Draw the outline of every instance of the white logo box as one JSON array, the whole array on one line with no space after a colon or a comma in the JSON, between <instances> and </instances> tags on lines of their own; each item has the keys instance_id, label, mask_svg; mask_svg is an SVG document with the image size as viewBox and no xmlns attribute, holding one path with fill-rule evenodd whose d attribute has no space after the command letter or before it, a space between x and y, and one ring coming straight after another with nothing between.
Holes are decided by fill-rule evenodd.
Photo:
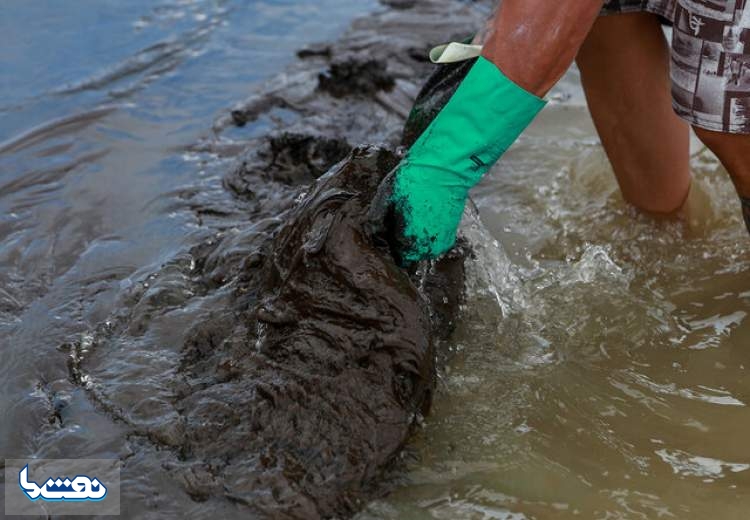
<instances>
[{"instance_id":1,"label":"white logo box","mask_svg":"<svg viewBox=\"0 0 750 520\"><path fill-rule=\"evenodd\" d=\"M30 515L34 516L71 515L120 515L120 478L121 462L116 459L5 459L4 486L5 515Z\"/></svg>"}]
</instances>

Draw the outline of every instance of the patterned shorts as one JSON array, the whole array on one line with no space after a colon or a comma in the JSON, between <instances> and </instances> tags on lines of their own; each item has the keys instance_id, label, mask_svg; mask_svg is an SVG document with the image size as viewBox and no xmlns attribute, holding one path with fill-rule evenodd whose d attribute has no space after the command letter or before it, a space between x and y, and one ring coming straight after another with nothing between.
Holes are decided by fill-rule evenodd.
<instances>
[{"instance_id":1,"label":"patterned shorts","mask_svg":"<svg viewBox=\"0 0 750 520\"><path fill-rule=\"evenodd\" d=\"M693 125L710 130L741 134L750 134L750 0L607 0L601 14L611 14L643 11L656 14L672 23L671 71L673 107L678 115Z\"/></svg>"}]
</instances>

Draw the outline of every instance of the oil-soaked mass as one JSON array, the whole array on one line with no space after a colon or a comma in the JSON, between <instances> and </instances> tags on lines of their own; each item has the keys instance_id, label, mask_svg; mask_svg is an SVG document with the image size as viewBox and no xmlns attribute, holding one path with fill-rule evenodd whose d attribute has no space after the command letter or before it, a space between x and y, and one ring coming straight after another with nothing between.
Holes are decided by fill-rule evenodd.
<instances>
[{"instance_id":1,"label":"oil-soaked mass","mask_svg":"<svg viewBox=\"0 0 750 520\"><path fill-rule=\"evenodd\" d=\"M98 332L93 346L74 345L70 371L74 381L88 389L101 407L121 421L135 426L138 435L176 455L163 465L196 503L216 499L230 500L253 518L310 518L347 517L385 489L380 483L421 415L427 412L435 382L436 342L449 334L462 297L464 245L424 272L407 273L396 265L387 247L369 234L369 205L380 182L399 160L393 153L379 147L361 147L317 180L283 217L279 228L269 235L259 234L254 251L245 258L228 292L210 317L190 327L168 386L170 413L164 413L165 403L131 404L123 388L142 384L137 373L118 373L115 377L123 382L100 391L91 381L113 377L118 345L130 343L126 336L139 333L140 324L129 315L119 328L110 323ZM192 252L200 270L209 266L217 250L208 244ZM152 298L165 298L169 290L162 286L155 294L140 292L134 307L147 306Z\"/></svg>"},{"instance_id":2,"label":"oil-soaked mass","mask_svg":"<svg viewBox=\"0 0 750 520\"><path fill-rule=\"evenodd\" d=\"M406 273L395 265L387 250L376 247L365 231L369 203L381 178L397 163L393 154L378 148L361 148L319 180L292 212L274 240L248 266L238 290L253 295L258 303L218 346L211 343L212 325L195 327L193 339L185 350L180 373L186 383L177 407L186 421L179 447L189 458L211 466L215 474L207 481L193 483L192 495L203 498L217 492L246 505L249 510L270 517L314 518L346 515L360 506L404 443L417 416L426 411L434 381L435 348L429 305ZM462 274L460 258L453 258L452 281Z\"/></svg>"}]
</instances>

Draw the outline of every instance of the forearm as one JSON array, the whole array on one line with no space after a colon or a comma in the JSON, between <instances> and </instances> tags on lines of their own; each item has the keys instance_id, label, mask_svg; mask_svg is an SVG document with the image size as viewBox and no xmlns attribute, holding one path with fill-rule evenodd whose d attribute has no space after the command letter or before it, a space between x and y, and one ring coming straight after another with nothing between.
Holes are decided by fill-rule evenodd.
<instances>
[{"instance_id":1,"label":"forearm","mask_svg":"<svg viewBox=\"0 0 750 520\"><path fill-rule=\"evenodd\" d=\"M502 0L488 26L489 31L481 36L483 47L482 55L496 65L505 75L527 91L541 97L549 91L570 66L603 5L603 0Z\"/></svg>"},{"instance_id":2,"label":"forearm","mask_svg":"<svg viewBox=\"0 0 750 520\"><path fill-rule=\"evenodd\" d=\"M604 0L503 0L486 31L477 36L475 43L482 44L482 56L470 63L463 77L455 75L439 88L452 91L447 102L441 94L441 109L431 117L427 127L410 147L409 152L374 203L376 219L392 229L390 244L398 261L403 264L436 257L453 247L457 231L469 192L512 144L545 105L542 98L570 66L600 10ZM428 119L433 110L414 110L416 119ZM431 104L438 107L437 97Z\"/></svg>"}]
</instances>

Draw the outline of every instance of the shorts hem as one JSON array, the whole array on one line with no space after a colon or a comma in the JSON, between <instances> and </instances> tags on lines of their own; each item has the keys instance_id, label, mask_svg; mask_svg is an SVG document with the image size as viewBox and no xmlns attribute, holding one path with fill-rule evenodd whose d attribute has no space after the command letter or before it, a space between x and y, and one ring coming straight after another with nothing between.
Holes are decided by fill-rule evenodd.
<instances>
[{"instance_id":1,"label":"shorts hem","mask_svg":"<svg viewBox=\"0 0 750 520\"><path fill-rule=\"evenodd\" d=\"M750 127L747 125L734 125L730 124L727 128L723 123L719 123L703 119L692 113L686 111L674 102L671 104L676 115L693 126L702 129L722 133L738 135L750 135Z\"/></svg>"},{"instance_id":2,"label":"shorts hem","mask_svg":"<svg viewBox=\"0 0 750 520\"><path fill-rule=\"evenodd\" d=\"M673 21L674 13L669 13L664 9L659 9L646 6L644 7L638 6L628 7L620 8L617 10L609 10L603 9L599 14L599 16L609 16L621 14L640 13L645 12L651 14L657 15L671 24Z\"/></svg>"}]
</instances>

